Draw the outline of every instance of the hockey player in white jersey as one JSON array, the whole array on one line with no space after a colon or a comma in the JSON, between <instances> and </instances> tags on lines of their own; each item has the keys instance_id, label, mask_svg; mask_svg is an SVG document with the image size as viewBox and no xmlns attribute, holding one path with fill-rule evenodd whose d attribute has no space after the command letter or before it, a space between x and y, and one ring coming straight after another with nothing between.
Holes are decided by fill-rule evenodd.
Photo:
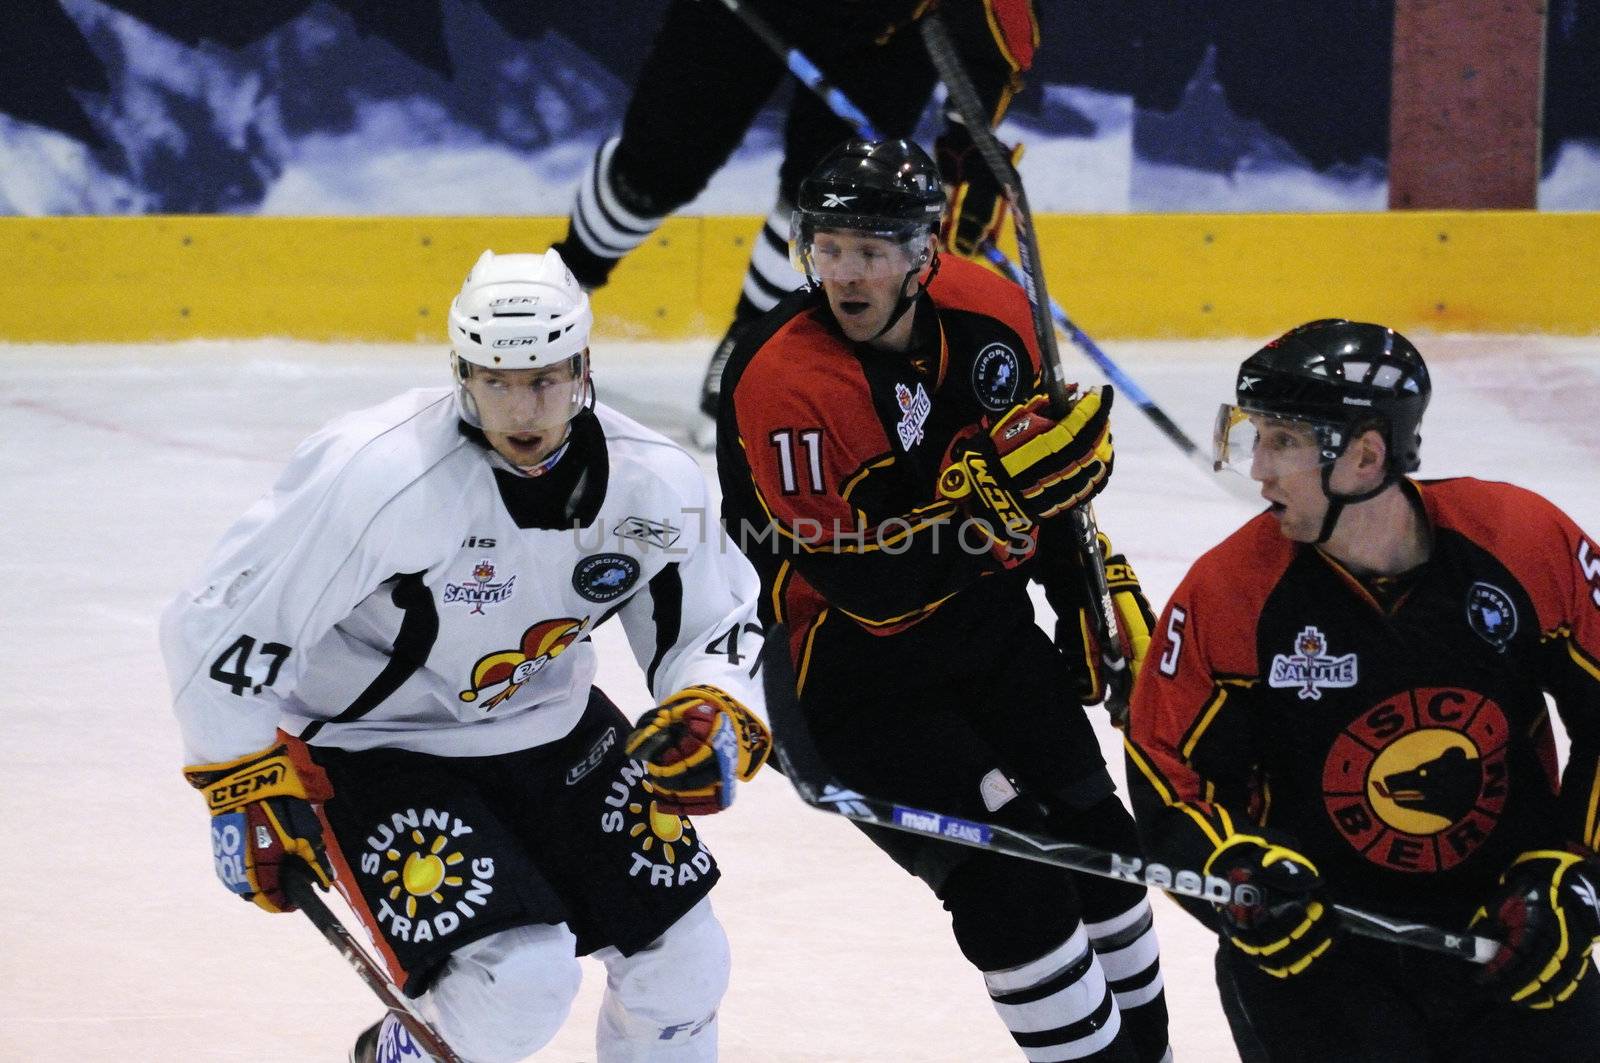
<instances>
[{"instance_id":1,"label":"hockey player in white jersey","mask_svg":"<svg viewBox=\"0 0 1600 1063\"><path fill-rule=\"evenodd\" d=\"M192 782L208 799L216 870L227 887L271 912L292 910L279 881L285 861L300 860L345 896L416 1012L468 1063L512 1063L546 1044L563 1023L580 978L576 955L595 954L609 970L596 1047L604 1063L697 1063L716 1059L716 1009L728 977L728 944L706 897L719 872L686 815L717 812L765 761L771 738L759 716L757 577L710 515L702 471L679 447L593 400L588 363L589 301L556 252L481 256L449 310L455 387L417 390L335 421L303 442L274 488L225 535L202 578L166 610L161 634ZM597 687L592 631L617 614L658 705L633 727ZM360 1036L352 1060L427 1060L391 1014Z\"/></svg>"}]
</instances>

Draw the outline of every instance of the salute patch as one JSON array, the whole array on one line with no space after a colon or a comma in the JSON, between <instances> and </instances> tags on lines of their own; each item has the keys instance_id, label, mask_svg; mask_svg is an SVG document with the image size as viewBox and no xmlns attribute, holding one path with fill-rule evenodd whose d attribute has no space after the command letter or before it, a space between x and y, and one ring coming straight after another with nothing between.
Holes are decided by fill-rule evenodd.
<instances>
[{"instance_id":1,"label":"salute patch","mask_svg":"<svg viewBox=\"0 0 1600 1063\"><path fill-rule=\"evenodd\" d=\"M1298 698L1320 700L1323 688L1348 688L1356 685L1358 677L1358 663L1356 653L1335 656L1328 654L1326 637L1314 626L1307 626L1296 638L1295 652L1288 655L1278 654L1274 656L1268 678L1269 685L1274 688L1299 688Z\"/></svg>"}]
</instances>

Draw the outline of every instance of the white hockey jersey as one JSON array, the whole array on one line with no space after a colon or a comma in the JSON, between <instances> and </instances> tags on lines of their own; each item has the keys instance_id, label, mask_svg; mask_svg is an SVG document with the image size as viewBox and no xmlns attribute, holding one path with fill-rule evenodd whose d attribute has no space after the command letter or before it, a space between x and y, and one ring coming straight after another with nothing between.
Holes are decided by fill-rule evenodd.
<instances>
[{"instance_id":1,"label":"white hockey jersey","mask_svg":"<svg viewBox=\"0 0 1600 1063\"><path fill-rule=\"evenodd\" d=\"M656 700L693 683L716 685L764 715L756 670L762 639L755 608L759 579L719 526L698 463L670 441L602 405L575 421L571 450L548 475L577 481L562 521L534 527L522 497L550 486L509 472L490 450L461 435L450 389L423 389L341 418L303 442L274 487L225 535L200 582L177 597L162 618L162 644L189 763L221 762L268 746L277 727L313 743L352 750L388 746L446 756L490 755L547 743L568 734L583 712L597 665L590 634L616 613Z\"/></svg>"}]
</instances>

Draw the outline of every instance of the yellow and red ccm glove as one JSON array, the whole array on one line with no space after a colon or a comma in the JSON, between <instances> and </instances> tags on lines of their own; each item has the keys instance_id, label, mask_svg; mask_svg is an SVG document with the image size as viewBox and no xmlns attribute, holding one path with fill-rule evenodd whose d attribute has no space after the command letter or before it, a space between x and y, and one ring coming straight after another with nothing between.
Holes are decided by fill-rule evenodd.
<instances>
[{"instance_id":1,"label":"yellow and red ccm glove","mask_svg":"<svg viewBox=\"0 0 1600 1063\"><path fill-rule=\"evenodd\" d=\"M716 687L698 685L685 688L642 716L624 747L629 755L643 760L659 809L678 815L704 815L721 811L732 803L738 782L751 780L769 756L773 738L764 722L740 702Z\"/></svg>"},{"instance_id":2,"label":"yellow and red ccm glove","mask_svg":"<svg viewBox=\"0 0 1600 1063\"><path fill-rule=\"evenodd\" d=\"M304 861L324 887L331 885L333 873L324 850L321 822L313 805L332 798L332 787L323 771L305 757L301 746L284 743L225 763L187 766L184 770L186 780L205 795L210 814L215 873L228 889L271 913L296 910L283 893L280 870L288 859Z\"/></svg>"}]
</instances>

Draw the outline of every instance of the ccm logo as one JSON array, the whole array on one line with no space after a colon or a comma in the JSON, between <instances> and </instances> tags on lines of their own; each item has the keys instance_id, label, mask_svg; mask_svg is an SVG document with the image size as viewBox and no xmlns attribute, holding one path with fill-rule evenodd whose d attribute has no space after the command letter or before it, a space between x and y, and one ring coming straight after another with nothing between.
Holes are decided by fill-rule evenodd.
<instances>
[{"instance_id":1,"label":"ccm logo","mask_svg":"<svg viewBox=\"0 0 1600 1063\"><path fill-rule=\"evenodd\" d=\"M495 348L504 348L523 347L540 343L539 337L526 337L506 338L496 340L490 345Z\"/></svg>"},{"instance_id":2,"label":"ccm logo","mask_svg":"<svg viewBox=\"0 0 1600 1063\"><path fill-rule=\"evenodd\" d=\"M246 777L231 780L213 787L208 792L208 800L211 807L222 807L246 800L254 794L277 787L284 781L286 772L282 764L268 766Z\"/></svg>"}]
</instances>

